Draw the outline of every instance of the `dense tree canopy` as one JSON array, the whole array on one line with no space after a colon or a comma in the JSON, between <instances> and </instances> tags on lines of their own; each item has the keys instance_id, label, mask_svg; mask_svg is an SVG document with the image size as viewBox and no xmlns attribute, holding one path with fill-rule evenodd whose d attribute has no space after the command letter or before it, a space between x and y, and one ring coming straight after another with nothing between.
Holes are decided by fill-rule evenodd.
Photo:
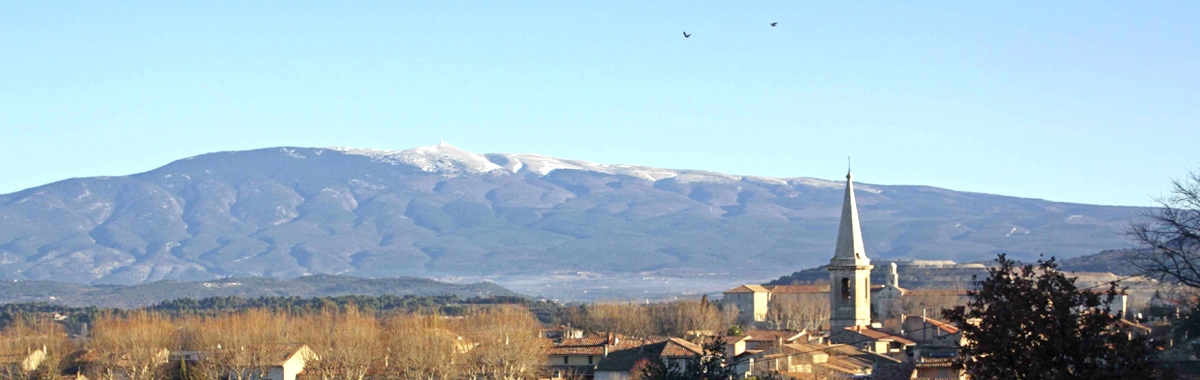
<instances>
[{"instance_id":1,"label":"dense tree canopy","mask_svg":"<svg viewBox=\"0 0 1200 380\"><path fill-rule=\"evenodd\" d=\"M462 299L455 296L398 296L392 295L364 296L349 296L304 298L279 296L247 298L239 297L212 297L200 299L187 298L165 301L144 309L172 316L215 315L250 309L261 309L299 314L345 309L351 307L368 312L380 313L391 312L429 312L445 315L465 315L470 311L483 305L508 304L526 306L542 323L559 323L565 308L558 303L547 301L535 301L524 298L499 296L495 297ZM99 314L124 315L130 311L124 309L89 307L74 307L44 303L14 303L0 305L0 327L4 327L25 315L58 314L65 318L61 322L69 332L77 334Z\"/></svg>"},{"instance_id":2,"label":"dense tree canopy","mask_svg":"<svg viewBox=\"0 0 1200 380\"><path fill-rule=\"evenodd\" d=\"M957 364L963 367L972 379L1148 379L1157 377L1155 358L1147 338L1121 332L1119 317L1109 312L1106 305L1116 295L1116 285L1112 284L1105 295L1077 287L1074 279L1059 271L1053 258L1039 261L1037 266L1027 265L1019 267L1002 254L998 259L999 266L989 269L989 276L979 283L979 287L968 292L970 299L968 304L943 311L945 318L960 327L966 342L961 346Z\"/></svg>"}]
</instances>

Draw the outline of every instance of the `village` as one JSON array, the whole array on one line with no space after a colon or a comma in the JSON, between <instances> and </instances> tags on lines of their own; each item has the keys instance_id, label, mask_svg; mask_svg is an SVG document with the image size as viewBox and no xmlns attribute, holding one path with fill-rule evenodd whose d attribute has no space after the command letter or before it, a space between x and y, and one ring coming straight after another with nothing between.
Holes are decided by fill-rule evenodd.
<instances>
[{"instance_id":1,"label":"village","mask_svg":"<svg viewBox=\"0 0 1200 380\"><path fill-rule=\"evenodd\" d=\"M684 372L695 366L715 366L733 378L856 379L966 379L965 373L953 364L966 341L957 325L940 320L943 310L967 304L967 288L910 290L903 287L896 262L886 263L884 284L872 284L869 277L874 266L865 251L851 177L848 173L836 248L828 266L828 283L788 285L744 285L724 291L722 299L678 302L669 304L583 304L568 309L558 325L545 325L521 308L500 306L476 310L463 316L425 315L395 315L380 317L352 308L306 315L266 310L248 310L232 314L170 318L143 311L103 316L88 330L69 338L55 320L17 320L1 334L5 378L88 379L386 379L519 378L617 380L641 379L654 368ZM1128 313L1129 295L1121 292L1103 306L1120 317L1120 330L1130 336L1152 336L1171 346L1171 326L1150 327ZM910 262L906 265L946 266L954 263Z\"/></svg>"}]
</instances>

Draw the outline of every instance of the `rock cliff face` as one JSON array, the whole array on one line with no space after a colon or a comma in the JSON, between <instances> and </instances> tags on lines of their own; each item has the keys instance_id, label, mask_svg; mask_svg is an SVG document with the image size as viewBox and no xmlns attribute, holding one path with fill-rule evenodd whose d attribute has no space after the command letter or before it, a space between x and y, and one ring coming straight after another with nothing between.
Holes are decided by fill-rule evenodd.
<instances>
[{"instance_id":1,"label":"rock cliff face","mask_svg":"<svg viewBox=\"0 0 1200 380\"><path fill-rule=\"evenodd\" d=\"M207 154L178 161L148 172L129 176L72 179L0 196L0 277L90 283L136 283L160 280L206 280L230 276L293 277L308 274L342 274L362 277L526 275L562 271L669 274L713 273L778 275L826 262L833 252L843 183L807 178L778 179L620 165L606 165L525 154L477 154L442 144L402 151L337 148L280 148ZM871 258L953 259L961 262L991 258L995 252L1007 252L1018 258L1031 258L1040 253L1071 257L1127 245L1120 232L1140 209L1061 203L923 187L856 184L867 252Z\"/></svg>"}]
</instances>

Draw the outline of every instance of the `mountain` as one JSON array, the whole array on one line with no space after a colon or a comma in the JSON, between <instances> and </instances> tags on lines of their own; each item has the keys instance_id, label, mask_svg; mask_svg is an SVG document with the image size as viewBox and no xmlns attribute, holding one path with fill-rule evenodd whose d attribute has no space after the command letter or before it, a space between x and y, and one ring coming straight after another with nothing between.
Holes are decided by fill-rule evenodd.
<instances>
[{"instance_id":1,"label":"mountain","mask_svg":"<svg viewBox=\"0 0 1200 380\"><path fill-rule=\"evenodd\" d=\"M1116 275L1123 276L1128 276L1141 275L1142 271L1130 263L1134 261L1135 254L1139 252L1137 250L1107 250L1094 254L1070 258L1061 261L1060 268L1066 271L1089 272L1110 272Z\"/></svg>"},{"instance_id":2,"label":"mountain","mask_svg":"<svg viewBox=\"0 0 1200 380\"><path fill-rule=\"evenodd\" d=\"M107 284L132 284L161 280L204 281L233 276L294 277L311 274L341 274L359 277L434 276L466 278L587 272L640 276L716 276L724 278L770 278L826 262L832 254L844 182L807 178L770 178L625 165L607 165L528 154L477 154L445 144L400 151L341 148L278 148L206 154L177 161L151 171L127 176L71 179L0 196L0 278ZM925 187L857 184L858 202L868 253L873 258L949 259L964 262L992 259L997 251L1027 260L1042 252L1068 258L1129 245L1120 233L1141 209L1053 202Z\"/></svg>"},{"instance_id":3,"label":"mountain","mask_svg":"<svg viewBox=\"0 0 1200 380\"><path fill-rule=\"evenodd\" d=\"M247 298L283 296L303 298L352 295L375 296L385 295L444 296L453 295L463 299L478 297L485 298L499 296L516 297L520 295L493 283L454 284L419 278L364 279L343 276L313 275L293 279L249 278L228 278L209 281L184 282L160 281L131 285L89 285L44 281L32 281L12 280L0 282L0 303L42 302L77 307L93 306L126 308L146 306L160 302L188 297L196 299L233 296Z\"/></svg>"}]
</instances>

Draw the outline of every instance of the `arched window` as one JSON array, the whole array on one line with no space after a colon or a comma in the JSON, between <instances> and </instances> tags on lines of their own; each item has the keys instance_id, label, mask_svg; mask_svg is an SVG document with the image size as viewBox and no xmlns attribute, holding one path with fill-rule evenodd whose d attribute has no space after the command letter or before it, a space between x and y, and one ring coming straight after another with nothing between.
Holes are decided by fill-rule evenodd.
<instances>
[{"instance_id":1,"label":"arched window","mask_svg":"<svg viewBox=\"0 0 1200 380\"><path fill-rule=\"evenodd\" d=\"M841 293L842 299L847 300L851 299L851 293L850 278L843 278L841 281Z\"/></svg>"}]
</instances>

